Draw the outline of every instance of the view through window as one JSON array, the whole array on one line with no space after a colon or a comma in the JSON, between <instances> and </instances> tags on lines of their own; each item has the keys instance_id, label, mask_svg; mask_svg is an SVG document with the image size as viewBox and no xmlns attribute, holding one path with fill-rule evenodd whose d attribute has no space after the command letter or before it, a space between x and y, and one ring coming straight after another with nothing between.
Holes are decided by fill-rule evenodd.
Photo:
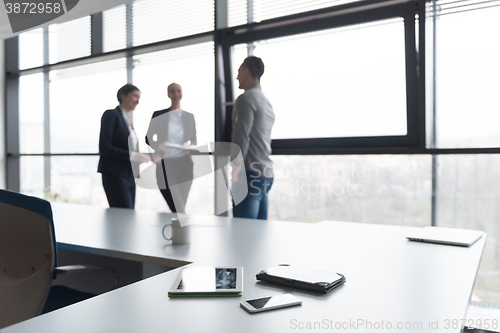
<instances>
[{"instance_id":1,"label":"view through window","mask_svg":"<svg viewBox=\"0 0 500 333\"><path fill-rule=\"evenodd\" d=\"M263 90L272 104L276 116L276 120L272 135L272 139L317 138L401 135L407 135L404 26L402 18L374 23L359 25L288 37L255 42L253 54L262 58L265 65L265 72L261 80ZM233 73L237 73L238 66L246 56L245 45L235 45L233 53ZM239 86L235 79L233 86Z\"/></svg>"}]
</instances>

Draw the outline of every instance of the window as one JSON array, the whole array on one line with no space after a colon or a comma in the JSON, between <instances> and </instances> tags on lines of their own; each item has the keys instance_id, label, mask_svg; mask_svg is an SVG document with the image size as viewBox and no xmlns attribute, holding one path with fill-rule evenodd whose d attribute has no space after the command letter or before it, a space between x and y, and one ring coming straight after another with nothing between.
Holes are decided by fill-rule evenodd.
<instances>
[{"instance_id":1,"label":"window","mask_svg":"<svg viewBox=\"0 0 500 333\"><path fill-rule=\"evenodd\" d=\"M126 44L126 38L127 34L126 27L126 5L121 5L109 10L103 12L103 44L104 52L108 52L120 49L124 49L127 45Z\"/></svg>"},{"instance_id":2,"label":"window","mask_svg":"<svg viewBox=\"0 0 500 333\"><path fill-rule=\"evenodd\" d=\"M116 94L119 88L127 82L125 59L114 60L60 70L51 71L50 95L51 143L51 153L94 153L98 151L98 145L101 116L106 109L114 109L118 104ZM105 81L104 85L98 84Z\"/></svg>"},{"instance_id":3,"label":"window","mask_svg":"<svg viewBox=\"0 0 500 333\"><path fill-rule=\"evenodd\" d=\"M44 197L44 191L45 187L44 182L44 157L38 157L24 156L20 158L20 192L23 193L39 197Z\"/></svg>"},{"instance_id":4,"label":"window","mask_svg":"<svg viewBox=\"0 0 500 333\"><path fill-rule=\"evenodd\" d=\"M265 72L261 80L264 92L273 106L277 120L273 128L272 139L348 137L401 135L407 135L404 30L403 19L397 19L365 25L354 26L257 42L254 46L253 54L262 58L265 64ZM246 55L240 53L238 58L234 57L234 63L236 69ZM238 85L235 79L234 87Z\"/></svg>"},{"instance_id":5,"label":"window","mask_svg":"<svg viewBox=\"0 0 500 333\"><path fill-rule=\"evenodd\" d=\"M46 189L45 195L52 201L57 201L102 206L107 206L107 200L102 188L101 176L97 171L99 156L57 156L51 158L51 184L50 189Z\"/></svg>"},{"instance_id":6,"label":"window","mask_svg":"<svg viewBox=\"0 0 500 333\"><path fill-rule=\"evenodd\" d=\"M20 153L44 153L44 147L44 92L43 73L21 76L19 82L19 127L20 149Z\"/></svg>"},{"instance_id":7,"label":"window","mask_svg":"<svg viewBox=\"0 0 500 333\"><path fill-rule=\"evenodd\" d=\"M337 149L384 147L416 147L422 142L418 113L418 78L416 34L415 30L417 9L416 2L379 2L371 6L348 4L310 13L308 17L304 14L292 20L262 22L246 29L229 28L220 35L227 47L232 48L232 77L236 77L236 71L243 58L250 54L262 57L267 69L261 81L265 93L273 105L276 115L272 146L274 154L330 154ZM238 95L239 91L226 91L226 95ZM232 80L232 88L238 85Z\"/></svg>"},{"instance_id":8,"label":"window","mask_svg":"<svg viewBox=\"0 0 500 333\"><path fill-rule=\"evenodd\" d=\"M413 226L425 226L431 224L431 157L427 155L381 155L369 156L365 155L353 156L329 155L331 156L273 156L275 177L269 196L269 219L314 222L325 220L345 221Z\"/></svg>"},{"instance_id":9,"label":"window","mask_svg":"<svg viewBox=\"0 0 500 333\"><path fill-rule=\"evenodd\" d=\"M182 86L183 96L181 103L182 109L192 113L195 117L198 145L203 145L214 141L214 42L203 43L140 55L134 57L134 82L142 91L141 100L134 117L134 127L138 133L140 150L148 151L144 138L154 111L165 109L170 106L170 101L167 96L167 88L170 83L176 82ZM200 214L214 214L214 179L212 174L194 180L186 206L186 212ZM166 203L158 190L150 190L137 188L137 204L145 208L168 211ZM194 156L195 169L201 157ZM142 165L143 170L152 165Z\"/></svg>"},{"instance_id":10,"label":"window","mask_svg":"<svg viewBox=\"0 0 500 333\"><path fill-rule=\"evenodd\" d=\"M146 133L148 128L151 117L154 111L164 109L170 106L170 101L167 96L167 88L169 84L175 82L181 85L183 90L183 97L181 103L183 109L194 114L197 127L197 137L199 145L214 141L214 49L213 42L199 44L140 55L134 57L134 82L142 92L140 104L137 108L141 110L135 114L134 125L137 131ZM141 149L147 150L144 140L140 140Z\"/></svg>"},{"instance_id":11,"label":"window","mask_svg":"<svg viewBox=\"0 0 500 333\"><path fill-rule=\"evenodd\" d=\"M487 232L488 236L475 285L474 296L477 301L498 304L500 300L499 296L500 287L498 283L499 273L497 272L500 234L499 223L500 210L498 206L500 195L496 186L500 180L500 173L497 167L500 163L500 155L494 154L486 155L446 155L438 156L437 187L436 207L437 211L437 225L441 227L448 227L481 230Z\"/></svg>"},{"instance_id":12,"label":"window","mask_svg":"<svg viewBox=\"0 0 500 333\"><path fill-rule=\"evenodd\" d=\"M60 24L56 24L49 26L49 57L50 63L54 63L76 58L88 56L91 54L90 31L91 21L89 16Z\"/></svg>"},{"instance_id":13,"label":"window","mask_svg":"<svg viewBox=\"0 0 500 333\"><path fill-rule=\"evenodd\" d=\"M496 37L495 32L500 28L497 18L500 13L500 1L490 1L468 0L462 1L442 0L431 1L427 7L426 61L427 115L429 119L427 127L427 147L436 148L479 148L500 146L500 137L495 126L498 120L496 93L499 89L500 69L500 47L492 42ZM477 277L472 299L473 303L482 307L498 308L500 287L498 283L498 234L497 207L498 197L495 185L498 174L495 167L499 161L499 154L472 155L436 155L435 160L435 222L437 226L483 230L489 234ZM475 308L480 313L485 312Z\"/></svg>"},{"instance_id":14,"label":"window","mask_svg":"<svg viewBox=\"0 0 500 333\"><path fill-rule=\"evenodd\" d=\"M500 14L500 1L495 1L491 4L474 1L464 1L459 6L449 1L438 1L438 12L436 24L436 47L435 51L436 71L436 94L435 98L436 108L436 145L440 148L463 148L500 147L500 132L497 125L500 120L497 97L500 86L500 43L491 42L497 39L497 33L500 29L500 22L498 18ZM477 6L495 5L496 2L497 7L489 8L482 8Z\"/></svg>"},{"instance_id":15,"label":"window","mask_svg":"<svg viewBox=\"0 0 500 333\"><path fill-rule=\"evenodd\" d=\"M19 34L19 65L20 69L24 69L41 66L43 65L43 29L41 28Z\"/></svg>"}]
</instances>

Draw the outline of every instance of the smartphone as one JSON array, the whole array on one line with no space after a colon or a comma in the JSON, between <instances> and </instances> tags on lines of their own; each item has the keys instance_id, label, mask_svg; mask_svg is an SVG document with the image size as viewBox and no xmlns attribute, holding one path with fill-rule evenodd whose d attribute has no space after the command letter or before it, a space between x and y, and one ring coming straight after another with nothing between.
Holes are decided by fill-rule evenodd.
<instances>
[{"instance_id":1,"label":"smartphone","mask_svg":"<svg viewBox=\"0 0 500 333\"><path fill-rule=\"evenodd\" d=\"M290 294L284 294L280 295L249 300L240 303L240 306L246 310L251 313L255 313L287 307L298 305L302 305L302 301L296 297Z\"/></svg>"}]
</instances>

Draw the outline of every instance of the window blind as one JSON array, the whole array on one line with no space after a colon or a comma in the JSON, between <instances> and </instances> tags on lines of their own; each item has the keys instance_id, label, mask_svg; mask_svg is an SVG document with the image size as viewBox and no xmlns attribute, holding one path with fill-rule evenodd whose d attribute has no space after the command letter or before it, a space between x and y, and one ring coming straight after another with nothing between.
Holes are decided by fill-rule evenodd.
<instances>
[{"instance_id":1,"label":"window blind","mask_svg":"<svg viewBox=\"0 0 500 333\"><path fill-rule=\"evenodd\" d=\"M242 25L247 23L247 0L228 0L228 26L230 27L235 26Z\"/></svg>"},{"instance_id":2,"label":"window blind","mask_svg":"<svg viewBox=\"0 0 500 333\"><path fill-rule=\"evenodd\" d=\"M360 0L253 0L254 20L256 22L277 17L289 15L307 11L339 5L358 1Z\"/></svg>"},{"instance_id":3,"label":"window blind","mask_svg":"<svg viewBox=\"0 0 500 333\"><path fill-rule=\"evenodd\" d=\"M444 15L457 13L466 12L474 10L483 9L500 6L500 0L441 0L436 2L438 15ZM432 10L432 1L430 7Z\"/></svg>"},{"instance_id":4,"label":"window blind","mask_svg":"<svg viewBox=\"0 0 500 333\"><path fill-rule=\"evenodd\" d=\"M200 0L166 1L164 0L138 0L133 3L132 11L133 23L133 45L136 46L161 41L213 30L214 28L214 1Z\"/></svg>"},{"instance_id":5,"label":"window blind","mask_svg":"<svg viewBox=\"0 0 500 333\"><path fill-rule=\"evenodd\" d=\"M207 42L194 45L187 46L165 50L161 51L134 56L134 61L136 64L136 66L143 65L147 65L154 64L159 62L172 61L180 59L185 59L199 56L208 55L214 55L214 42Z\"/></svg>"},{"instance_id":6,"label":"window blind","mask_svg":"<svg viewBox=\"0 0 500 333\"><path fill-rule=\"evenodd\" d=\"M120 49L124 49L126 46L126 5L121 5L116 7L109 10L103 12L103 26L104 52L108 52Z\"/></svg>"},{"instance_id":7,"label":"window blind","mask_svg":"<svg viewBox=\"0 0 500 333\"><path fill-rule=\"evenodd\" d=\"M49 27L49 55L50 63L54 63L76 58L88 56L91 54L91 20L90 15L82 18L59 24L54 24Z\"/></svg>"}]
</instances>

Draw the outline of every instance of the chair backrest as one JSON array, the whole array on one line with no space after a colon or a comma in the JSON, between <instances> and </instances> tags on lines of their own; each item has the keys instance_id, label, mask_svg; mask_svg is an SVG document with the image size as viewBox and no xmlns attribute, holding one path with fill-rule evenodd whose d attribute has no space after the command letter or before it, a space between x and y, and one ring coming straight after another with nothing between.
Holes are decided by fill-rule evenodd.
<instances>
[{"instance_id":1,"label":"chair backrest","mask_svg":"<svg viewBox=\"0 0 500 333\"><path fill-rule=\"evenodd\" d=\"M40 314L45 303L54 274L54 270L56 263L56 254L54 230L51 206L48 201L14 192L0 189L0 329Z\"/></svg>"}]
</instances>

